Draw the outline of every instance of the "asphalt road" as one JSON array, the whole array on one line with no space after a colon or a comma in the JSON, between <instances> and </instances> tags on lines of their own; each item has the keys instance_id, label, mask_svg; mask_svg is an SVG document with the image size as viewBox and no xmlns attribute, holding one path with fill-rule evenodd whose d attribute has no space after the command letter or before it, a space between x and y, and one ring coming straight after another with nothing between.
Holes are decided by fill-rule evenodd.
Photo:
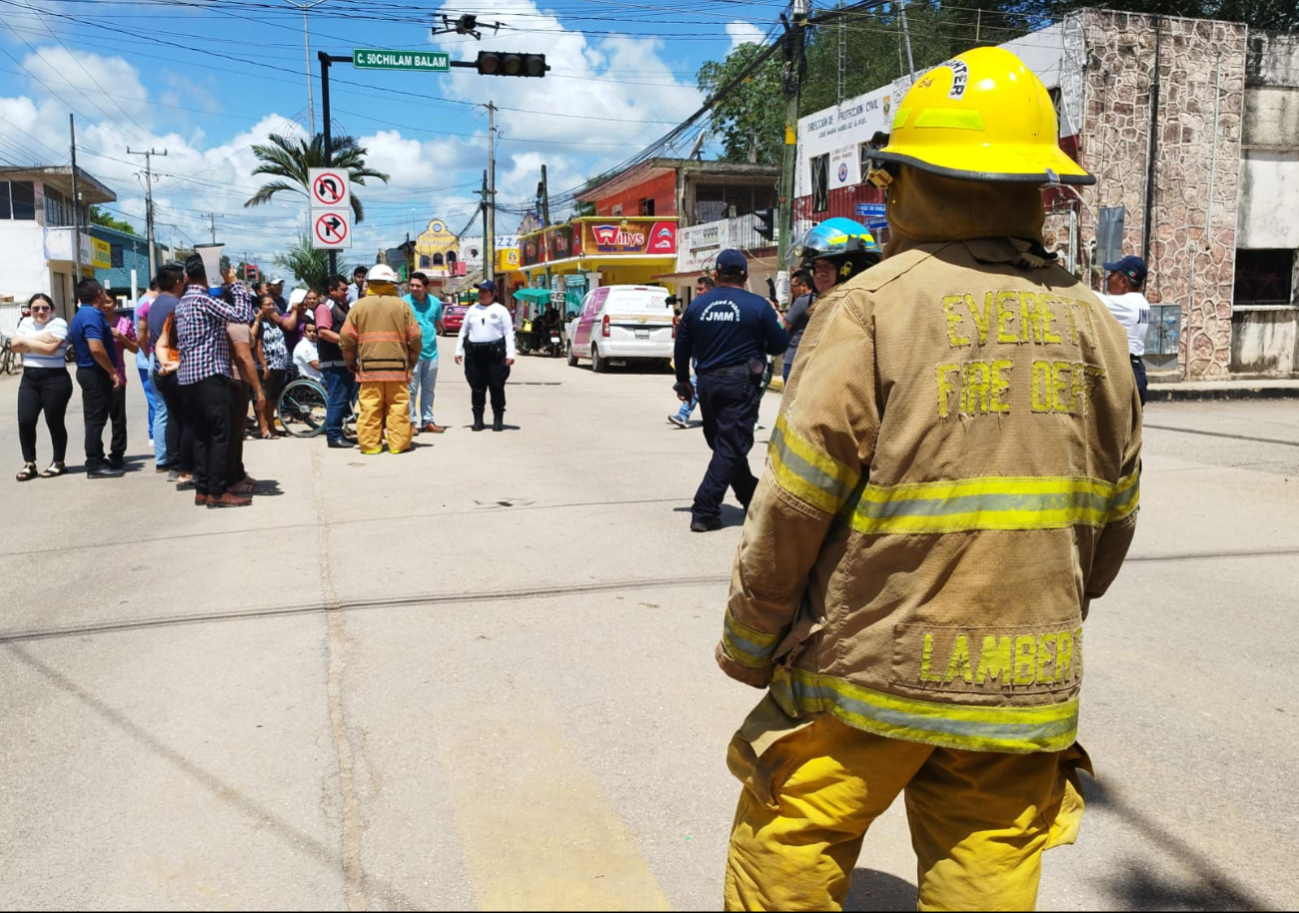
<instances>
[{"instance_id":1,"label":"asphalt road","mask_svg":"<svg viewBox=\"0 0 1299 913\"><path fill-rule=\"evenodd\" d=\"M620 370L604 377L540 358L521 358L509 387L508 433L469 433L468 388L445 356L436 416L453 429L399 458L326 450L323 440L248 441L247 464L268 489L249 510L198 511L146 464L139 378L129 389L135 471L119 480L0 481L0 581L0 907L232 909L717 909L726 841L739 787L724 767L724 745L759 693L725 679L712 661L741 514L736 506L721 533L689 534L688 504L708 458L701 434L665 424L674 403L668 376ZM1041 894L1042 909L1287 909L1299 904L1299 876L1293 863L1299 808L1293 777L1299 746L1299 678L1291 666L1299 633L1299 402L1152 405L1148 411L1140 529L1127 567L1090 617L1081 737L1098 767L1079 844L1048 854ZM914 866L901 809L894 807L867 836L849 904L852 909L914 910ZM0 449L19 469L13 378L0 379ZM81 445L79 396L70 411L74 464ZM762 421L769 429L778 403L769 395Z\"/></svg>"}]
</instances>

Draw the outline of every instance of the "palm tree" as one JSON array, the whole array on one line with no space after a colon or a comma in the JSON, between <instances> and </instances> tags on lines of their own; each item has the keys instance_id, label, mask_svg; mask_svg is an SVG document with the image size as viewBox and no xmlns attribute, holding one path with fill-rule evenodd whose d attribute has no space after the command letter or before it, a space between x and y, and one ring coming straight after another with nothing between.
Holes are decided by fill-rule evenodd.
<instances>
[{"instance_id":1,"label":"palm tree","mask_svg":"<svg viewBox=\"0 0 1299 913\"><path fill-rule=\"evenodd\" d=\"M292 273L301 284L323 296L326 292L326 286L329 275L327 250L314 249L310 236L302 235L285 253L275 256L275 263L280 267ZM337 266L338 275L351 275L351 267L340 261Z\"/></svg>"},{"instance_id":2,"label":"palm tree","mask_svg":"<svg viewBox=\"0 0 1299 913\"><path fill-rule=\"evenodd\" d=\"M270 135L268 144L251 146L260 163L252 174L265 174L282 179L269 182L243 204L247 208L270 202L277 193L287 191L309 196L309 169L326 167L323 135L318 133L309 142L302 139L290 139L278 134ZM367 150L359 146L355 138L347 136L332 137L332 162L328 167L346 169L352 183L364 186L366 178L376 178L386 183L390 180L388 175L366 167L364 158ZM351 203L356 223L363 221L363 207L357 195L352 193Z\"/></svg>"}]
</instances>

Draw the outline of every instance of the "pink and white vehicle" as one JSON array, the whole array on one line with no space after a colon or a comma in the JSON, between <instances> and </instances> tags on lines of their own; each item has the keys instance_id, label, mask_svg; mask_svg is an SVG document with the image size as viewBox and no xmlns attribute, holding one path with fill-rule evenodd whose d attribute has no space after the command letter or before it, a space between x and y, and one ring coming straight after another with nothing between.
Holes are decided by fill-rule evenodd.
<instances>
[{"instance_id":1,"label":"pink and white vehicle","mask_svg":"<svg viewBox=\"0 0 1299 913\"><path fill-rule=\"evenodd\" d=\"M568 324L567 358L570 366L577 366L580 360L589 359L595 372L604 372L612 362L623 362L639 359L655 360L665 364L672 358L675 341L672 307L667 302L668 290L659 286L613 285L595 289L585 297L580 313Z\"/></svg>"}]
</instances>

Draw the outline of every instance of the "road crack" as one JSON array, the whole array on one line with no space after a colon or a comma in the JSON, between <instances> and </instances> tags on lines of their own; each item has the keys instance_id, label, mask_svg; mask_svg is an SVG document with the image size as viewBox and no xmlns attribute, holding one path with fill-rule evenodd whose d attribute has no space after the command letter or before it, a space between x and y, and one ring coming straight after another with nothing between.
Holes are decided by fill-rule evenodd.
<instances>
[{"instance_id":1,"label":"road crack","mask_svg":"<svg viewBox=\"0 0 1299 913\"><path fill-rule=\"evenodd\" d=\"M325 508L319 449L312 447L312 467L313 499L316 507L322 595L327 623L328 672L327 679L327 695L331 732L338 763L338 785L341 802L341 854L345 892L348 910L368 910L361 850L364 829L355 777L356 751L347 723L343 700L351 643L346 631L346 617L333 583L330 562L331 531Z\"/></svg>"}]
</instances>

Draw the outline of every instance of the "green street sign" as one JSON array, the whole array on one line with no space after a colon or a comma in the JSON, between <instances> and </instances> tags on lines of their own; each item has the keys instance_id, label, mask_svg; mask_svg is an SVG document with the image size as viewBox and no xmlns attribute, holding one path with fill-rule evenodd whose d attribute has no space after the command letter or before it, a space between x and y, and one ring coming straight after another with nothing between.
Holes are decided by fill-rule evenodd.
<instances>
[{"instance_id":1,"label":"green street sign","mask_svg":"<svg viewBox=\"0 0 1299 913\"><path fill-rule=\"evenodd\" d=\"M353 66L357 68L417 70L432 72L449 72L450 67L449 54L438 52L430 52L372 49L355 49L353 53Z\"/></svg>"}]
</instances>

